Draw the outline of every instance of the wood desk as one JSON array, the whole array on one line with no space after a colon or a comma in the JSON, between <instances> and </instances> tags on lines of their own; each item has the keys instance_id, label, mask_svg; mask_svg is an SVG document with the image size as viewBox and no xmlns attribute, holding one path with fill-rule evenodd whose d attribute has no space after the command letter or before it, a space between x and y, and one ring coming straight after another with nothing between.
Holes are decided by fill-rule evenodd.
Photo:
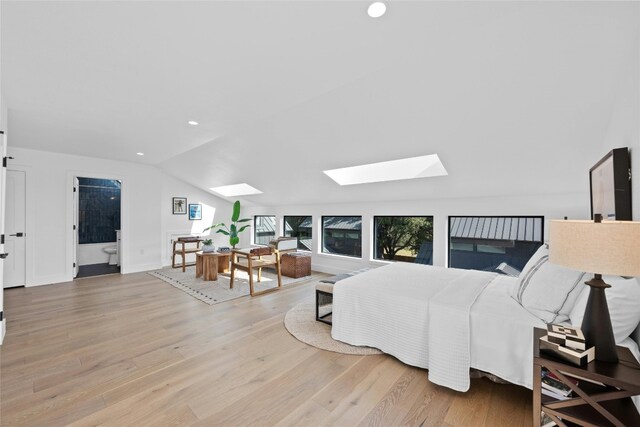
<instances>
[{"instance_id":1,"label":"wood desk","mask_svg":"<svg viewBox=\"0 0 640 427\"><path fill-rule=\"evenodd\" d=\"M229 272L230 253L209 252L205 253L201 251L196 252L196 278L203 276L203 280L208 281L216 281L218 277L218 273L222 273Z\"/></svg>"}]
</instances>

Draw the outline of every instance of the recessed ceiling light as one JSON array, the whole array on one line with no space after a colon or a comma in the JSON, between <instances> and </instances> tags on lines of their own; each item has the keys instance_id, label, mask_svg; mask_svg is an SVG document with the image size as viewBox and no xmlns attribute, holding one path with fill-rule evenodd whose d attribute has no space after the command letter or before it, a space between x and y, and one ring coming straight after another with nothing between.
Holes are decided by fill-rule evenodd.
<instances>
[{"instance_id":1,"label":"recessed ceiling light","mask_svg":"<svg viewBox=\"0 0 640 427\"><path fill-rule=\"evenodd\" d=\"M373 18L377 18L382 16L385 14L386 10L386 5L382 2L374 2L369 6L368 11L368 15Z\"/></svg>"},{"instance_id":2,"label":"recessed ceiling light","mask_svg":"<svg viewBox=\"0 0 640 427\"><path fill-rule=\"evenodd\" d=\"M340 185L348 185L390 181L411 179L429 177L448 175L437 154L409 158L362 165L337 169L322 171Z\"/></svg>"},{"instance_id":3,"label":"recessed ceiling light","mask_svg":"<svg viewBox=\"0 0 640 427\"><path fill-rule=\"evenodd\" d=\"M144 156L144 153L142 152L137 152L136 154L139 156Z\"/></svg>"},{"instance_id":4,"label":"recessed ceiling light","mask_svg":"<svg viewBox=\"0 0 640 427\"><path fill-rule=\"evenodd\" d=\"M195 126L199 125L199 123L195 121L191 120L189 121L188 122L189 125Z\"/></svg>"},{"instance_id":5,"label":"recessed ceiling light","mask_svg":"<svg viewBox=\"0 0 640 427\"><path fill-rule=\"evenodd\" d=\"M210 190L223 196L228 197L250 195L261 194L263 192L245 183L240 183L242 184L238 184L216 187L210 188Z\"/></svg>"}]
</instances>

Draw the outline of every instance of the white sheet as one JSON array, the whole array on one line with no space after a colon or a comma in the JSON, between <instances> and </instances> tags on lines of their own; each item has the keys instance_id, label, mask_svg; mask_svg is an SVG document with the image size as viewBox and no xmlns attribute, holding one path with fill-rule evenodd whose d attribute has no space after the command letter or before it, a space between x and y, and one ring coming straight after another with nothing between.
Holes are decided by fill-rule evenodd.
<instances>
[{"instance_id":1,"label":"white sheet","mask_svg":"<svg viewBox=\"0 0 640 427\"><path fill-rule=\"evenodd\" d=\"M460 276L460 270L412 264L397 263L375 269L338 282L334 288L332 337L336 339L354 345L375 347L410 365L428 369L428 299L435 295L452 280ZM497 276L486 287L471 309L470 317L470 338L471 367L492 373L508 381L532 388L532 358L533 326L545 327L543 322L523 309L510 295L518 279L505 276Z\"/></svg>"},{"instance_id":2,"label":"white sheet","mask_svg":"<svg viewBox=\"0 0 640 427\"><path fill-rule=\"evenodd\" d=\"M487 285L496 277L497 273L489 273L470 270L458 270L459 276L451 281L438 293L432 297L428 303L429 319L428 327L429 333L429 349L428 353L429 379L433 383L445 386L458 391L468 391L470 384L469 372L470 366L470 310Z\"/></svg>"}]
</instances>

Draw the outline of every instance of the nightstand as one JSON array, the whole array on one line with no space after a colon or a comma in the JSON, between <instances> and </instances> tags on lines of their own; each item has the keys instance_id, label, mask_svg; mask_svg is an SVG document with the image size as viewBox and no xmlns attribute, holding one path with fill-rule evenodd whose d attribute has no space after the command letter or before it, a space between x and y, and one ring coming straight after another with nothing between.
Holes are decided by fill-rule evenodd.
<instances>
[{"instance_id":1,"label":"nightstand","mask_svg":"<svg viewBox=\"0 0 640 427\"><path fill-rule=\"evenodd\" d=\"M533 426L540 426L541 410L548 415L560 426L640 426L640 415L630 396L640 395L640 365L629 349L617 346L619 363L610 363L594 361L583 368L569 364L539 351L539 338L547 334L545 329L534 328L533 378ZM557 400L541 393L541 377L542 367L551 372L572 389L574 396L565 400ZM566 375L578 380L577 386L567 380Z\"/></svg>"}]
</instances>

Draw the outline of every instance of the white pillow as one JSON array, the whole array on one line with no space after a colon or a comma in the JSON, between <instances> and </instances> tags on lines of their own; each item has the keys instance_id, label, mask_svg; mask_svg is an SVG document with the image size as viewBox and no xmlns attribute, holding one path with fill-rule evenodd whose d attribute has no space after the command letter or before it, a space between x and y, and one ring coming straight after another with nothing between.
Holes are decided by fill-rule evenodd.
<instances>
[{"instance_id":1,"label":"white pillow","mask_svg":"<svg viewBox=\"0 0 640 427\"><path fill-rule=\"evenodd\" d=\"M528 311L547 323L560 323L568 320L571 309L573 308L582 288L582 284L584 281L585 273L569 269L550 263L547 257L542 257L532 272L523 279L520 294L520 303Z\"/></svg>"},{"instance_id":2,"label":"white pillow","mask_svg":"<svg viewBox=\"0 0 640 427\"><path fill-rule=\"evenodd\" d=\"M521 303L521 290L522 284L526 277L527 277L537 270L538 264L542 258L547 257L548 259L548 244L543 244L531 257L526 264L523 269L518 278L518 282L515 288L512 297Z\"/></svg>"},{"instance_id":3,"label":"white pillow","mask_svg":"<svg viewBox=\"0 0 640 427\"><path fill-rule=\"evenodd\" d=\"M633 332L640 322L640 280L637 278L626 279L618 276L603 276L603 280L612 287L607 288L605 292L616 343L620 343L625 339ZM582 290L574 306L569 315L571 324L578 327L581 327L590 291L590 287L585 285Z\"/></svg>"}]
</instances>

